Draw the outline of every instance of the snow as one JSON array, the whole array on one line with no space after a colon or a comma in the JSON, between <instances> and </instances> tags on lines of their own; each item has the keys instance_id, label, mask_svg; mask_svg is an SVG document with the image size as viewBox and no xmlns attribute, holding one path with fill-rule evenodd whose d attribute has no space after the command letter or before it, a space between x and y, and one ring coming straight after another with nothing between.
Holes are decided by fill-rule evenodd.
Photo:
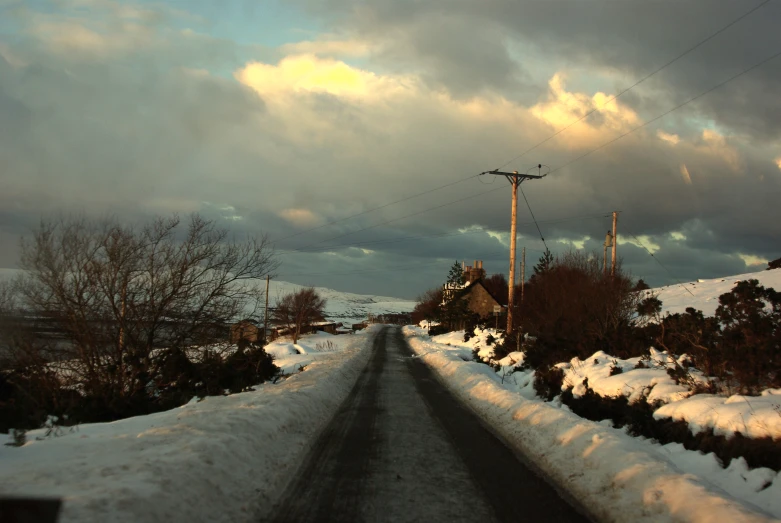
<instances>
[{"instance_id":1,"label":"snow","mask_svg":"<svg viewBox=\"0 0 781 523\"><path fill-rule=\"evenodd\" d=\"M662 312L677 313L684 313L687 307L692 307L703 312L707 316L713 316L719 303L717 298L722 294L730 292L737 282L752 279L756 279L763 286L781 290L781 268L714 279L701 279L696 282L690 282L662 287L645 291L654 293L662 302Z\"/></svg>"},{"instance_id":2,"label":"snow","mask_svg":"<svg viewBox=\"0 0 781 523\"><path fill-rule=\"evenodd\" d=\"M369 314L376 315L390 313L404 313L411 312L417 303L412 300L372 295L366 295L343 292L321 287L314 287L320 296L326 298L325 316L330 322L359 323L366 319ZM304 288L304 286L287 282L272 280L270 284L269 297L269 303L272 308L276 300L287 294ZM261 283L265 286L265 280Z\"/></svg>"},{"instance_id":3,"label":"snow","mask_svg":"<svg viewBox=\"0 0 781 523\"><path fill-rule=\"evenodd\" d=\"M588 379L588 387L601 396L609 397L626 396L632 402L647 394L649 402L660 401L665 402L678 401L688 397L691 393L685 386L677 384L666 372L664 365L669 356L651 349L649 366L654 364L654 368L635 368L640 358L624 360L613 358L601 350L584 360L575 358L567 364L560 365L564 370L564 386L572 389L573 395L578 397L586 393L584 379ZM610 375L613 366L621 369L621 373Z\"/></svg>"},{"instance_id":4,"label":"snow","mask_svg":"<svg viewBox=\"0 0 781 523\"><path fill-rule=\"evenodd\" d=\"M766 437L781 439L781 396L778 389L770 389L759 397L750 397L735 395L728 397L700 394L693 396L684 401L668 404L653 412L655 418L670 418L687 421L692 431L696 433L708 428L713 428L716 434L730 436L737 432L749 437L759 438Z\"/></svg>"},{"instance_id":5,"label":"snow","mask_svg":"<svg viewBox=\"0 0 781 523\"><path fill-rule=\"evenodd\" d=\"M447 335L452 346L441 345L442 337L429 338L419 327L405 327L404 332L417 356L433 368L446 386L467 404L510 444L589 510L598 520L651 522L662 521L710 522L714 521L761 522L781 517L781 481L776 473L763 469L749 472L741 460L735 460L730 469L721 469L713 456L684 450L678 445L661 446L640 438L633 438L621 430L583 419L563 407L522 394L518 384L505 379L485 365L464 360L461 355L470 348L453 333Z\"/></svg>"},{"instance_id":6,"label":"snow","mask_svg":"<svg viewBox=\"0 0 781 523\"><path fill-rule=\"evenodd\" d=\"M0 446L0 491L5 495L64 497L64 506L59 522L212 521L257 521L272 501L281 493L303 459L309 445L348 394L371 353L364 349L376 329L371 327L357 335L304 337L294 348L303 347L304 354L294 354L280 340L269 349L279 356L277 362L293 374L276 384L265 383L252 392L202 399L169 411L107 423L85 424L72 431L65 428L60 436L44 438L45 430L28 431L28 442L20 448ZM336 342L327 352L317 348L325 339ZM306 365L305 372L295 372L296 365Z\"/></svg>"},{"instance_id":7,"label":"snow","mask_svg":"<svg viewBox=\"0 0 781 523\"><path fill-rule=\"evenodd\" d=\"M349 293L323 287L314 287L318 294L326 299L325 316L330 322L359 323L366 319L369 314L377 315L389 313L404 313L411 312L417 303L413 300L407 300L399 298L374 295ZM301 289L306 286L283 281L271 280L269 288L269 306L273 307L277 300L283 296ZM21 271L14 269L0 269L0 281L14 277ZM254 284L265 290L266 280L253 280ZM252 310L247 310L246 314L251 314ZM258 311L262 317L262 309Z\"/></svg>"}]
</instances>

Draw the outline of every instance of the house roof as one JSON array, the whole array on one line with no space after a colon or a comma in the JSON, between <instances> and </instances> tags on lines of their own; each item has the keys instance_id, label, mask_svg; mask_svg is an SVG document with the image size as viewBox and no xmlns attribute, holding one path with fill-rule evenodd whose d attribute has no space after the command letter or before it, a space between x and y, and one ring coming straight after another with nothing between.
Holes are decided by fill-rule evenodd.
<instances>
[{"instance_id":1,"label":"house roof","mask_svg":"<svg viewBox=\"0 0 781 523\"><path fill-rule=\"evenodd\" d=\"M486 291L491 298L504 308L506 308L506 305L502 305L495 295L483 284L482 280L475 280L469 284L455 295L459 297L462 297L470 293L473 288L479 285Z\"/></svg>"}]
</instances>

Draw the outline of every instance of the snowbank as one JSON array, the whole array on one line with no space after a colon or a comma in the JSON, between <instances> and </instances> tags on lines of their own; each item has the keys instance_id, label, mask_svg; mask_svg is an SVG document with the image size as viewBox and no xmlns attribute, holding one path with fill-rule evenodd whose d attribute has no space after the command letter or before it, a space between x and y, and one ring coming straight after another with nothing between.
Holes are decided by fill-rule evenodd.
<instances>
[{"instance_id":1,"label":"snowbank","mask_svg":"<svg viewBox=\"0 0 781 523\"><path fill-rule=\"evenodd\" d=\"M251 392L221 397L209 397L169 411L107 423L82 425L75 431L64 430L63 435L38 441L45 434L43 430L28 432L28 443L19 448L0 446L0 492L7 495L64 497L64 506L60 522L253 521L280 493L292 476L311 442L348 394L370 354L364 349L377 328L370 328L360 334L342 337L330 353L323 352L280 356L278 364L291 368L305 360L306 370L275 384L263 384ZM312 348L317 346L317 340L303 339L299 345ZM284 350L276 345L272 350L279 353Z\"/></svg>"},{"instance_id":2,"label":"snowbank","mask_svg":"<svg viewBox=\"0 0 781 523\"><path fill-rule=\"evenodd\" d=\"M422 330L406 326L404 330L413 350L428 364L433 367L448 388L469 405L507 441L526 456L591 511L596 518L605 521L667 521L708 522L715 521L752 522L771 521L761 510L781 517L781 506L775 500L781 496L781 480L773 473L772 483L759 485L759 491L741 492L731 491L731 496L720 490L731 481L718 485L694 474L682 471L676 458L668 459L653 448L666 448L669 456L676 456L676 448L669 445L662 447L627 435L619 430L583 419L563 408L537 400L530 400L517 393L487 366L467 361L455 350L432 341ZM752 477L752 486L763 479ZM758 474L768 476L768 470L762 469ZM744 493L743 502L736 500ZM681 451L685 453L701 456L697 453Z\"/></svg>"}]
</instances>

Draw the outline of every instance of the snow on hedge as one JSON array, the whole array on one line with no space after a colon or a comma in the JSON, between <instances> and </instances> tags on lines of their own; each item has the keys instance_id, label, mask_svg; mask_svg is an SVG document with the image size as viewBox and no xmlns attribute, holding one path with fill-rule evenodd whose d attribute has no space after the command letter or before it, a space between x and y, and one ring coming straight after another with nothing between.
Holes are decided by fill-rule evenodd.
<instances>
[{"instance_id":1,"label":"snow on hedge","mask_svg":"<svg viewBox=\"0 0 781 523\"><path fill-rule=\"evenodd\" d=\"M769 437L781 440L781 389L771 389L764 391L761 397L734 395L728 397L709 394L693 394L686 386L676 383L666 372L674 360L665 352L660 352L651 348L648 358L617 359L601 351L584 360L574 359L558 366L565 371L563 388L571 388L574 396L582 396L586 390L584 379L593 391L603 397L626 396L631 403L646 395L649 402L660 401L665 404L653 412L656 419L670 418L686 421L694 434L712 427L717 435L732 436L736 431L753 438ZM704 384L707 380L703 373L691 368L690 374L694 380ZM613 367L621 369L620 373L614 373ZM636 368L641 361L644 368ZM679 358L679 365L685 356Z\"/></svg>"},{"instance_id":2,"label":"snow on hedge","mask_svg":"<svg viewBox=\"0 0 781 523\"><path fill-rule=\"evenodd\" d=\"M654 412L654 417L658 419L669 418L686 421L694 433L713 427L716 434L729 436L740 431L744 436L756 438L770 437L781 441L781 389L767 389L758 397L750 397L738 395L727 397L704 394L698 394L684 400L663 406Z\"/></svg>"},{"instance_id":3,"label":"snow on hedge","mask_svg":"<svg viewBox=\"0 0 781 523\"><path fill-rule=\"evenodd\" d=\"M434 368L447 387L468 404L493 428L585 506L601 521L670 521L708 522L715 521L748 522L770 521L768 515L781 518L781 480L776 473L768 469L748 470L742 458L734 460L729 468L722 470L714 456L685 450L678 444L659 445L641 438L631 437L621 430L580 418L565 407L531 398L529 379L531 373L513 373L509 378L483 364L466 361L465 354L471 355L470 345L478 345L486 340L465 342L455 333L431 339L419 328L405 327L404 332L417 355ZM521 383L512 380L518 374L522 375Z\"/></svg>"},{"instance_id":4,"label":"snow on hedge","mask_svg":"<svg viewBox=\"0 0 781 523\"><path fill-rule=\"evenodd\" d=\"M632 403L646 394L649 402L661 401L666 403L685 399L692 394L684 385L678 384L667 374L666 368L674 363L671 357L664 352L660 352L651 348L647 359L641 363L641 358L620 359L614 358L601 350L584 360L574 358L570 362L558 365L564 372L564 387L572 389L573 395L577 397L582 396L587 391L583 380L587 380L587 386L600 396L608 397L627 396ZM636 368L640 364L647 368ZM696 371L692 371L696 377Z\"/></svg>"},{"instance_id":5,"label":"snow on hedge","mask_svg":"<svg viewBox=\"0 0 781 523\"><path fill-rule=\"evenodd\" d=\"M194 400L178 409L111 422L80 425L77 430L63 429L61 436L44 438L45 430L29 431L27 444L19 448L0 445L0 491L5 495L62 497L65 503L59 522L212 521L252 521L276 498L292 476L316 433L325 425L352 388L370 353L364 350L377 328L372 327L357 335L304 337L296 347L304 347L304 354L285 353L284 341L277 342L268 349L277 355L277 364L291 372L305 364L306 371L293 374L277 384L265 383L252 392ZM327 339L332 339L331 353L316 350Z\"/></svg>"}]
</instances>

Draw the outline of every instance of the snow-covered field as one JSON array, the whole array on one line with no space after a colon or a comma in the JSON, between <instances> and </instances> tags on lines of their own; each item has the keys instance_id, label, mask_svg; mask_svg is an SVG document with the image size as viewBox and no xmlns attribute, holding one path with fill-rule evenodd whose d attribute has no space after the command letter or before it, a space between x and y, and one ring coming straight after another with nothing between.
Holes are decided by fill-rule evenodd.
<instances>
[{"instance_id":1,"label":"snow-covered field","mask_svg":"<svg viewBox=\"0 0 781 523\"><path fill-rule=\"evenodd\" d=\"M309 445L348 394L370 353L364 350L377 328L373 326L358 334L335 336L322 333L304 337L295 345L279 340L267 348L289 377L274 384L259 385L254 392L206 398L169 411L106 423L80 425L77 430L63 429L61 436L45 438L45 430L29 431L27 443L21 447L0 446L0 494L64 498L60 522L255 521L294 474Z\"/></svg>"},{"instance_id":2,"label":"snow-covered field","mask_svg":"<svg viewBox=\"0 0 781 523\"><path fill-rule=\"evenodd\" d=\"M775 269L713 279L705 279L662 287L650 290L663 302L662 312L677 313L683 313L688 306L702 311L707 316L713 316L718 305L718 297L722 294L730 292L737 282L742 280L757 279L761 285L781 291L781 269Z\"/></svg>"},{"instance_id":3,"label":"snow-covered field","mask_svg":"<svg viewBox=\"0 0 781 523\"><path fill-rule=\"evenodd\" d=\"M483 356L491 353L485 339L490 332L484 331L468 342L463 342L463 332L430 338L421 327L405 327L404 332L417 355L434 368L446 386L476 411L485 421L557 483L590 508L598 519L608 521L683 521L700 522L725 521L766 521L781 517L781 480L776 472L768 469L749 470L743 459L735 459L727 469L722 469L714 456L686 450L679 444L660 445L644 439L632 437L608 422L593 422L577 416L559 403L547 403L535 398L531 372L510 372L513 366L522 361L522 353L512 353L500 362L502 368L497 372L486 365L471 361L473 348L478 347ZM674 397L678 391L669 389L666 396ZM595 379L601 372L591 369Z\"/></svg>"},{"instance_id":4,"label":"snow-covered field","mask_svg":"<svg viewBox=\"0 0 781 523\"><path fill-rule=\"evenodd\" d=\"M358 323L366 319L369 314L402 313L411 312L414 308L417 302L397 298L349 293L321 287L315 287L316 291L326 299L325 315L329 320L348 323ZM271 280L269 293L270 303L272 307L277 298L303 288L303 286L287 282Z\"/></svg>"}]
</instances>

